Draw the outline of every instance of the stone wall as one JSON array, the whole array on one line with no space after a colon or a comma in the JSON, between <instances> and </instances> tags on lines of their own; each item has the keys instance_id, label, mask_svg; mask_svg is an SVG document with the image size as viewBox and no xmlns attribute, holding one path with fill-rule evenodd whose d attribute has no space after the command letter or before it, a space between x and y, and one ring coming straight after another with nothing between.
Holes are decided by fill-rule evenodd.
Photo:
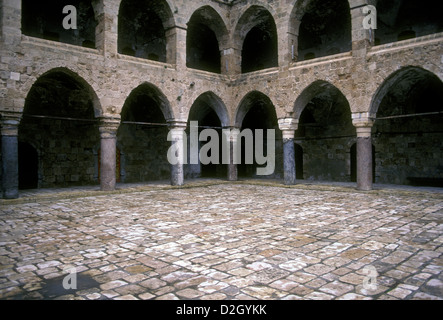
<instances>
[{"instance_id":1,"label":"stone wall","mask_svg":"<svg viewBox=\"0 0 443 320\"><path fill-rule=\"evenodd\" d=\"M25 101L31 88L41 76L52 70L62 68L69 71L87 84L96 117L101 116L119 118L126 100L132 91L141 84L147 83L157 88L164 100L164 107L169 110L170 120L187 122L190 110L196 99L204 93L209 92L220 99L226 107L226 118L231 126L240 125L235 122L243 100L251 91L257 91L268 97L275 109L277 119L288 118L298 119L309 101L319 93L321 89L311 90L311 85L319 81L331 84L341 92L347 101L353 119L376 117L378 100L384 86L389 86L389 76L405 67L414 66L421 67L443 80L443 33L432 33L418 38L375 46L370 33L362 27L363 14L362 5L373 2L368 0L349 0L351 22L350 31L352 43L351 51L301 62L291 53L298 52L298 33L302 16L300 12L305 12L308 1L282 0L223 1L175 0L155 1L171 15L160 14L164 24L169 26L166 32L167 45L165 63L118 53L118 14L120 6L120 0L98 1L94 2L95 17L97 21L95 49L28 36L21 33L21 1L10 0L1 2L1 9L0 112L3 117L16 111L19 115L24 111ZM221 74L187 68L186 63L186 25L196 11L208 5L213 16L207 21L214 21L216 13L217 26L225 26L217 37L221 54ZM241 75L241 52L243 42L247 34L265 11L275 22L278 39L278 66ZM340 180L348 176L347 141L327 142L320 140L308 145L304 141L305 165L309 169L311 159L315 158L309 148L317 148L345 166L337 175L331 173L306 175L318 178L329 177ZM416 169L426 175L441 174L441 160L435 159L424 164L420 156L412 156L410 160ZM390 167L387 161L377 160L377 179L381 182L404 183L404 180L383 177ZM140 171L141 166L130 169L132 158L138 158L124 150L127 179L131 180L131 173ZM429 153L436 154L437 145L429 143L429 148L417 137L411 142L424 148L415 154ZM397 138L399 143L375 137L376 149L382 152L392 144L401 144L402 137ZM167 170L159 154L151 159L161 164L157 171L160 179L166 175ZM398 161L405 161L404 157L410 158L412 154L390 151ZM81 173L64 174L72 180L90 181L90 177L80 178ZM83 168L84 174L90 175L91 168L89 164ZM44 176L54 177L53 173L46 172L43 168ZM83 146L75 148L80 152L87 152ZM31 131L18 138L32 135ZM166 147L167 141L158 150ZM62 178L49 178L55 181ZM151 174L146 170L144 176ZM63 150L54 150L54 154ZM66 141L60 145L70 144Z\"/></svg>"}]
</instances>

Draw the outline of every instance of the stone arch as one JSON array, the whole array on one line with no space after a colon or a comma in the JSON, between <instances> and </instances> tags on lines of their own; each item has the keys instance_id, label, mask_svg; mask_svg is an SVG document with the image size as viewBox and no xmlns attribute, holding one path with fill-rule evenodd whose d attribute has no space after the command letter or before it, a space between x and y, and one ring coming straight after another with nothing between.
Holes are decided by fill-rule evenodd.
<instances>
[{"instance_id":1,"label":"stone arch","mask_svg":"<svg viewBox=\"0 0 443 320\"><path fill-rule=\"evenodd\" d=\"M227 167L222 158L223 151L222 144L223 135L222 134L222 128L228 127L230 123L227 108L221 99L213 91L208 91L201 94L193 103L190 109L188 117L188 127L187 131L188 143L188 165L186 169L186 176L190 178L203 177L226 177ZM200 133L206 129L216 130L217 134L217 138L210 136L205 142L200 140L196 141L197 137L193 134L198 132L200 137ZM201 152L205 151L204 155L210 159L211 163L206 163L200 159L199 163L195 163L194 158L191 159L191 154L197 151L200 156ZM193 127L191 121L198 121L198 128ZM208 145L204 151L203 148L207 143ZM197 141L198 148L190 146L196 146Z\"/></svg>"},{"instance_id":2,"label":"stone arch","mask_svg":"<svg viewBox=\"0 0 443 320\"><path fill-rule=\"evenodd\" d=\"M193 108L198 101L202 103L207 107L205 109L210 108L215 112L219 119L221 127L228 127L230 124L229 114L225 104L219 96L212 91L208 91L200 94L194 101L190 109L188 116L188 121L192 118L198 118L197 114L195 113L199 111L195 109L197 108ZM199 110L204 111L206 110Z\"/></svg>"},{"instance_id":3,"label":"stone arch","mask_svg":"<svg viewBox=\"0 0 443 320\"><path fill-rule=\"evenodd\" d=\"M375 33L375 45L383 44L393 42L409 39L443 31L443 22L441 18L441 13L443 10L443 3L438 0L431 0L424 3L418 0L395 0L393 1L376 1L377 13L377 29Z\"/></svg>"},{"instance_id":4,"label":"stone arch","mask_svg":"<svg viewBox=\"0 0 443 320\"><path fill-rule=\"evenodd\" d=\"M443 123L443 81L433 73L418 66L408 66L396 71L388 77L380 86L374 96L371 105L371 113L376 116L372 131L373 141L377 151L376 160L377 181L383 183L410 185L443 186L443 172L440 160L443 156L443 135L440 130Z\"/></svg>"},{"instance_id":5,"label":"stone arch","mask_svg":"<svg viewBox=\"0 0 443 320\"><path fill-rule=\"evenodd\" d=\"M243 97L238 106L235 112L234 122L234 126L240 128L244 119L244 118L253 106L255 102L259 102L267 105L272 106L274 112L276 113L275 106L270 97L263 93L256 90L254 90L249 92Z\"/></svg>"},{"instance_id":6,"label":"stone arch","mask_svg":"<svg viewBox=\"0 0 443 320\"><path fill-rule=\"evenodd\" d=\"M91 1L85 0L63 0L57 1L48 6L43 5L39 2L31 0L22 0L22 33L29 36L81 46L96 49L96 31L97 21ZM67 5L73 5L77 11L77 29L64 29L62 22L64 17L63 8Z\"/></svg>"},{"instance_id":7,"label":"stone arch","mask_svg":"<svg viewBox=\"0 0 443 320\"><path fill-rule=\"evenodd\" d=\"M101 102L96 92L98 92L97 89L92 86L93 81L89 80L91 75L86 74L83 70L77 69L73 66L60 66L56 67L42 68L34 77L30 77L30 79L23 84L20 88L21 94L25 98L28 94L32 87L40 78L53 73L60 73L72 78L73 79L83 86L90 96L92 100L94 113L95 117L99 117L103 112Z\"/></svg>"},{"instance_id":8,"label":"stone arch","mask_svg":"<svg viewBox=\"0 0 443 320\"><path fill-rule=\"evenodd\" d=\"M379 86L373 96L370 105L370 114L377 114L380 104L387 93L395 84L404 79L414 80L418 81L421 79L428 77L436 78L442 81L440 78L430 71L425 69L420 66L416 66L408 65L410 66L405 66L394 72L384 79L384 80Z\"/></svg>"},{"instance_id":9,"label":"stone arch","mask_svg":"<svg viewBox=\"0 0 443 320\"><path fill-rule=\"evenodd\" d=\"M326 81L318 80L306 87L298 97L294 105L294 116L298 121L298 128L295 133L295 142L302 144L305 157L304 166L304 178L312 180L341 181L350 181L350 163L348 159L349 153L347 146L350 140L355 139L356 131L352 123L351 109L348 101L341 91L337 87Z\"/></svg>"},{"instance_id":10,"label":"stone arch","mask_svg":"<svg viewBox=\"0 0 443 320\"><path fill-rule=\"evenodd\" d=\"M156 61L165 62L169 62L168 48L174 47L174 38L167 35L167 31L175 26L174 16L168 3L164 0L141 1L129 0L122 0L119 7L118 22L118 52L123 54Z\"/></svg>"},{"instance_id":11,"label":"stone arch","mask_svg":"<svg viewBox=\"0 0 443 320\"><path fill-rule=\"evenodd\" d=\"M94 102L98 100L88 83L75 73L65 68L54 68L39 76L30 89L26 97L22 118L19 127L19 141L31 144L38 151L38 187L68 186L94 184L93 173L94 161L93 146L99 142L98 123L96 118L98 111ZM27 159L18 159L23 163Z\"/></svg>"},{"instance_id":12,"label":"stone arch","mask_svg":"<svg viewBox=\"0 0 443 320\"><path fill-rule=\"evenodd\" d=\"M209 5L206 5L194 11L188 23L186 47L187 66L191 68L199 69L212 72L221 73L221 57L220 53L222 49L227 47L228 33L225 22L223 20L216 10Z\"/></svg>"},{"instance_id":13,"label":"stone arch","mask_svg":"<svg viewBox=\"0 0 443 320\"><path fill-rule=\"evenodd\" d=\"M169 121L174 119L174 113L171 105L168 99L164 93L155 85L149 82L143 82L136 87L130 91L125 100L125 104L132 95L140 94L141 93L146 95L150 98L157 104L163 115L165 121ZM123 112L124 105L122 108Z\"/></svg>"},{"instance_id":14,"label":"stone arch","mask_svg":"<svg viewBox=\"0 0 443 320\"><path fill-rule=\"evenodd\" d=\"M167 142L168 128L168 122L173 119L173 113L168 101L161 91L154 85L148 82L144 82L132 90L125 100L121 113L121 123L117 132L117 145L124 146L124 157L124 178L125 182L146 182L156 180L164 180L170 178L170 168L167 158L167 151L171 143Z\"/></svg>"},{"instance_id":15,"label":"stone arch","mask_svg":"<svg viewBox=\"0 0 443 320\"><path fill-rule=\"evenodd\" d=\"M263 177L281 178L283 173L283 150L281 131L279 130L276 110L274 105L270 98L262 92L254 90L246 94L241 101L235 113L235 127L239 128L243 134L245 131L244 139L238 141L241 145L241 162L238 166L238 175L245 177L255 177L256 169L260 167L255 160L249 164L245 156L248 146L254 146L249 150L255 152L256 130L263 130L264 137L264 143L266 144L268 130L274 130L275 140L275 167L273 173ZM252 137L248 138L247 130L252 132ZM266 146L262 149L266 150Z\"/></svg>"},{"instance_id":16,"label":"stone arch","mask_svg":"<svg viewBox=\"0 0 443 320\"><path fill-rule=\"evenodd\" d=\"M316 96L329 90L335 90L340 93L346 101L349 101L343 91L338 88L330 82L323 80L316 80L303 89L296 99L293 110L295 119L299 119L301 114L308 103Z\"/></svg>"},{"instance_id":17,"label":"stone arch","mask_svg":"<svg viewBox=\"0 0 443 320\"><path fill-rule=\"evenodd\" d=\"M241 16L234 30L234 46L241 51L241 66L242 72L249 72L272 67L278 67L278 35L274 17L270 11L263 6L255 5L250 5L247 9Z\"/></svg>"},{"instance_id":18,"label":"stone arch","mask_svg":"<svg viewBox=\"0 0 443 320\"><path fill-rule=\"evenodd\" d=\"M338 53L351 51L352 47L352 27L351 14L350 10L352 1L342 0L338 2L335 0L299 0L294 5L290 17L290 21L288 33L290 45L292 48L292 60L302 61Z\"/></svg>"}]
</instances>

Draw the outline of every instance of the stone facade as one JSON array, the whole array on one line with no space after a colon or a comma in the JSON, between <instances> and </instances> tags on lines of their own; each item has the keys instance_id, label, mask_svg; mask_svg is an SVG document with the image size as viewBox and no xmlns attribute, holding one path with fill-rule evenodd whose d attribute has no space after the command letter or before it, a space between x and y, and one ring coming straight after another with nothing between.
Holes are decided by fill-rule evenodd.
<instances>
[{"instance_id":1,"label":"stone facade","mask_svg":"<svg viewBox=\"0 0 443 320\"><path fill-rule=\"evenodd\" d=\"M426 27L421 24L413 27L416 38L394 41L392 33L380 40L375 32L362 27L366 16L363 9L368 4L378 5L377 1L365 0L339 1L344 23L340 30L333 30L339 37L327 34L327 25L319 26L319 41L311 48L314 56L307 55L310 48L303 34L313 34L313 20L323 18L331 8L314 0L231 1L211 0L156 0L137 7L140 12L134 12L129 0L95 0L88 9L83 1L78 1L82 18L77 22L95 26L95 38L86 30L83 38L78 34L74 42L66 40L66 33L57 40L44 38L43 33L31 33L32 26L21 27L27 1L3 0L1 6L0 110L2 125L2 176L4 193L10 188L16 168L8 166L19 156L10 154L11 136L36 148L39 158L38 187L98 183L97 158L100 143L99 118L121 122L115 143L124 156L118 165L125 167L120 170L128 181L162 179L169 174L164 151L170 144L166 139L167 130L149 131L123 121L123 108L140 85L153 108L159 109L163 115L162 123L174 128L188 123L193 105L199 98L210 95L203 105L214 110L223 127L241 128L243 119L264 103L272 107L269 117L273 121L267 126L296 132L292 136L303 148L304 178L351 181L351 146L380 128L377 112L390 104L384 99L394 91L405 87L416 88L419 83L435 77L433 93L443 91L443 33L439 22L430 21ZM442 123L441 106L420 113L434 113L432 120L406 117L400 126L416 121L425 121L419 125L409 127L409 133L374 136L376 181L386 183L408 183L407 177L426 178L443 178L441 136L437 128ZM30 95L39 83L45 90L37 92L37 99L44 101L46 91L55 96L60 95L59 86L79 91L89 97L84 103L97 121L87 125L56 118L78 118L77 114L36 111ZM327 114L313 115L314 122L307 121L303 111L324 105L346 111L346 124L329 122ZM151 30L152 40L136 26L145 17L154 17L165 30ZM378 7L381 19L413 10L399 0L394 7ZM214 38L221 57L213 70L214 53L205 55L205 45L214 45ZM49 27L58 20L61 26L64 15L44 17ZM43 115L50 118L47 131L42 121L28 116ZM256 71L242 72L246 59L249 64L254 60ZM11 120L16 123L30 121L29 126L10 129ZM286 118L297 125L289 129L278 125ZM283 147L277 148L279 166L283 169ZM330 131L325 125L342 128L330 140ZM429 93L410 89L404 92L418 97ZM314 129L317 133L300 141L301 133ZM334 49L324 38L337 38ZM152 51L140 45L153 40ZM359 168L367 173L372 169L360 162ZM132 118L132 122L150 122L142 118ZM195 114L206 112L201 103ZM373 157L366 146L367 154L357 158ZM433 121L434 125L427 127L426 121ZM74 99L70 106L83 101ZM115 170L115 162L108 170ZM199 30L208 36L201 37ZM429 6L428 11L438 11ZM274 45L276 50L266 50ZM74 132L68 133L72 124Z\"/></svg>"}]
</instances>

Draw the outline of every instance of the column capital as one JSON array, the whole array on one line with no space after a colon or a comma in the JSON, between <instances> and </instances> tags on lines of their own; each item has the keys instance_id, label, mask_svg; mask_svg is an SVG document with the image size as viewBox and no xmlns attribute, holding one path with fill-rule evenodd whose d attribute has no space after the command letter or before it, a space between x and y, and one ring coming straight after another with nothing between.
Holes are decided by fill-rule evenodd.
<instances>
[{"instance_id":1,"label":"column capital","mask_svg":"<svg viewBox=\"0 0 443 320\"><path fill-rule=\"evenodd\" d=\"M167 122L169 130L186 130L187 126L187 122L186 121L174 120L168 120Z\"/></svg>"},{"instance_id":2,"label":"column capital","mask_svg":"<svg viewBox=\"0 0 443 320\"><path fill-rule=\"evenodd\" d=\"M2 112L1 115L0 123L1 127L1 135L4 136L18 136L18 129L20 122L22 114L23 113L15 112Z\"/></svg>"},{"instance_id":3,"label":"column capital","mask_svg":"<svg viewBox=\"0 0 443 320\"><path fill-rule=\"evenodd\" d=\"M290 118L280 118L282 119L278 119L278 123L279 127L283 134L283 139L294 139L295 132L298 128L298 123L299 123L298 119Z\"/></svg>"},{"instance_id":4,"label":"column capital","mask_svg":"<svg viewBox=\"0 0 443 320\"><path fill-rule=\"evenodd\" d=\"M352 122L355 127L356 127L357 137L370 137L371 135L372 128L374 124L374 121L375 117L373 114L369 113L353 113L352 116Z\"/></svg>"},{"instance_id":5,"label":"column capital","mask_svg":"<svg viewBox=\"0 0 443 320\"><path fill-rule=\"evenodd\" d=\"M118 118L104 117L99 117L99 127L100 137L103 139L111 139L115 138L120 124L120 119Z\"/></svg>"}]
</instances>

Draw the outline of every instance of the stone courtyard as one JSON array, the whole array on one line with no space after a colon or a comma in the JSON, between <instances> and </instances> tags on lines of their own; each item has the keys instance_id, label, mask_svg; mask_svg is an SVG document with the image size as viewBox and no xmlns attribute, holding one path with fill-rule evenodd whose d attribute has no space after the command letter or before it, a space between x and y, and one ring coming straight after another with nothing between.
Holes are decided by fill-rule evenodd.
<instances>
[{"instance_id":1,"label":"stone courtyard","mask_svg":"<svg viewBox=\"0 0 443 320\"><path fill-rule=\"evenodd\" d=\"M273 181L251 180L232 182L217 180L191 180L181 187L170 186L167 182L150 184L118 184L116 190L111 192L99 191L99 186L64 189L45 189L22 191L20 199L0 200L0 299L164 299L240 300L251 299L269 300L294 299L310 300L353 299L443 299L443 189L374 185L374 190L367 192L357 191L352 183L307 183L289 186ZM76 289L62 287L66 277L76 280Z\"/></svg>"}]
</instances>

